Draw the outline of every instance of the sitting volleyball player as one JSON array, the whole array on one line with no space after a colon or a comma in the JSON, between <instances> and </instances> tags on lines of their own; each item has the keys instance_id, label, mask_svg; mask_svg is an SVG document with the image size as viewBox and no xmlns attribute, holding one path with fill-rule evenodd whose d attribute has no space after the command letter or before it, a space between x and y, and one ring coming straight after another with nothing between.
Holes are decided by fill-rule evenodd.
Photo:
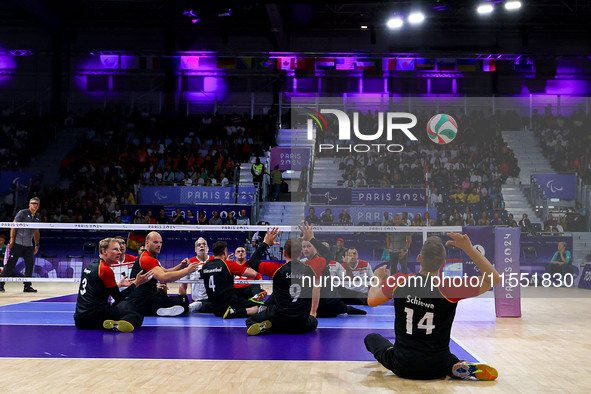
<instances>
[{"instance_id":1,"label":"sitting volleyball player","mask_svg":"<svg viewBox=\"0 0 591 394\"><path fill-rule=\"evenodd\" d=\"M499 274L489 261L472 244L467 235L447 233L453 239L446 243L460 248L472 259L482 274L477 281L464 278L459 287L445 279L438 283L437 276L445 260L446 250L439 237L429 237L425 242L420 252L420 272L416 275L398 274L390 276L384 265L374 272L380 281L378 285L370 288L368 302L369 306L377 306L394 298L395 318L395 344L376 333L367 335L364 342L368 351L372 353L378 362L402 378L427 380L442 378L449 375L458 378L476 378L480 380L495 380L498 374L495 368L484 364L477 364L461 361L449 351L450 334L458 301L484 293L501 281Z\"/></svg>"},{"instance_id":2,"label":"sitting volleyball player","mask_svg":"<svg viewBox=\"0 0 591 394\"><path fill-rule=\"evenodd\" d=\"M137 312L145 316L176 316L196 308L198 303L189 304L189 299L187 295L168 296L165 289L158 288L158 280L162 283L168 283L173 282L193 272L197 271L198 267L198 263L189 263L189 259L184 259L180 264L172 268L168 269L162 267L156 256L160 253L162 245L162 237L158 232L152 231L146 237L146 249L135 262L132 271L131 276L137 275L141 270L152 270L153 276L149 282L139 288L130 295L127 300L127 305L130 310Z\"/></svg>"},{"instance_id":3,"label":"sitting volleyball player","mask_svg":"<svg viewBox=\"0 0 591 394\"><path fill-rule=\"evenodd\" d=\"M266 309L250 317L246 321L248 335L257 335L268 332L291 334L301 334L313 331L317 328L318 323L316 316L321 290L318 286L322 272L317 266L315 270L298 260L302 249L300 241L296 239L288 239L285 244L284 249L285 264L270 262L261 262L258 256L262 256L261 248L266 249L273 245L275 240L280 233L276 227L267 232L264 241L249 261L250 266L262 274L273 278L273 284L272 303L268 304ZM304 239L310 240L313 235L311 229L307 226L300 227L304 235Z\"/></svg>"},{"instance_id":4,"label":"sitting volleyball player","mask_svg":"<svg viewBox=\"0 0 591 394\"><path fill-rule=\"evenodd\" d=\"M108 300L110 295L116 302L123 301L137 287L147 282L152 275L152 271L138 273L134 281L124 276L117 284L115 275L110 266L120 259L121 252L119 242L114 238L106 238L99 242L100 259L91 263L83 270L76 303L74 318L76 327L82 329L99 329L103 328L123 332L130 332L140 327L143 321L143 316L135 312L126 311L123 305L111 305ZM120 292L118 287L128 287Z\"/></svg>"}]
</instances>

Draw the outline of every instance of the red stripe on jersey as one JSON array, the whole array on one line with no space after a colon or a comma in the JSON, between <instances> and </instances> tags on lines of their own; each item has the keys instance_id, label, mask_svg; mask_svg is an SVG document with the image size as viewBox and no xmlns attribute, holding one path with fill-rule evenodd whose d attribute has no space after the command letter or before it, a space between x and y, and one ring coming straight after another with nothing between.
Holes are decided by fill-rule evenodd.
<instances>
[{"instance_id":1,"label":"red stripe on jersey","mask_svg":"<svg viewBox=\"0 0 591 394\"><path fill-rule=\"evenodd\" d=\"M248 268L239 264L234 261L228 261L222 260L226 265L231 274L236 275L242 275L245 271Z\"/></svg>"},{"instance_id":2,"label":"red stripe on jersey","mask_svg":"<svg viewBox=\"0 0 591 394\"><path fill-rule=\"evenodd\" d=\"M323 269L326 267L326 259L322 257L318 256L315 256L315 257L311 259L306 261L304 264L312 268L316 275L316 277L320 277L322 274Z\"/></svg>"},{"instance_id":3,"label":"red stripe on jersey","mask_svg":"<svg viewBox=\"0 0 591 394\"><path fill-rule=\"evenodd\" d=\"M250 278L242 276L237 275L233 278L236 280L261 280L262 278L261 274L257 272L255 278ZM236 288L241 288L245 287L250 286L250 284L244 283L235 283L234 286ZM246 262L243 266L247 268L251 268Z\"/></svg>"},{"instance_id":4,"label":"red stripe on jersey","mask_svg":"<svg viewBox=\"0 0 591 394\"><path fill-rule=\"evenodd\" d=\"M114 273L112 270L105 262L101 259L98 270L98 273L99 277L107 289L110 288L117 286L117 281L116 283Z\"/></svg>"},{"instance_id":5,"label":"red stripe on jersey","mask_svg":"<svg viewBox=\"0 0 591 394\"><path fill-rule=\"evenodd\" d=\"M161 266L158 260L152 256L151 256L149 252L146 251L141 254L139 264L140 262L140 267L147 272L156 267L157 267Z\"/></svg>"},{"instance_id":6,"label":"red stripe on jersey","mask_svg":"<svg viewBox=\"0 0 591 394\"><path fill-rule=\"evenodd\" d=\"M272 262L261 262L259 265L259 269L258 271L262 274L267 276L273 278L275 274L284 264Z\"/></svg>"},{"instance_id":7,"label":"red stripe on jersey","mask_svg":"<svg viewBox=\"0 0 591 394\"><path fill-rule=\"evenodd\" d=\"M398 286L398 282L399 278L405 278L405 281L409 276L409 275L401 273L396 274L389 277L381 283L382 292L384 296L391 299L393 296L395 291Z\"/></svg>"},{"instance_id":8,"label":"red stripe on jersey","mask_svg":"<svg viewBox=\"0 0 591 394\"><path fill-rule=\"evenodd\" d=\"M123 263L134 263L137 258L137 256L134 256L129 254L125 254L125 261L124 259Z\"/></svg>"}]
</instances>

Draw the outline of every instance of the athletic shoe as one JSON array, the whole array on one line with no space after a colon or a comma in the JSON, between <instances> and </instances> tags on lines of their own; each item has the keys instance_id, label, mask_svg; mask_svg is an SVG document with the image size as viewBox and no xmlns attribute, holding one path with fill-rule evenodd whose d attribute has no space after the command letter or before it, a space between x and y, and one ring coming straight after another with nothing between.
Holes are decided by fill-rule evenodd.
<instances>
[{"instance_id":1,"label":"athletic shoe","mask_svg":"<svg viewBox=\"0 0 591 394\"><path fill-rule=\"evenodd\" d=\"M229 306L223 316L223 319L230 319L236 317L236 310L230 306Z\"/></svg>"},{"instance_id":2,"label":"athletic shoe","mask_svg":"<svg viewBox=\"0 0 591 394\"><path fill-rule=\"evenodd\" d=\"M25 288L24 286L23 292L32 293L37 293L37 290L35 289L31 286L26 286Z\"/></svg>"},{"instance_id":3,"label":"athletic shoe","mask_svg":"<svg viewBox=\"0 0 591 394\"><path fill-rule=\"evenodd\" d=\"M350 315L366 315L367 313L367 311L356 308L350 305L348 305L347 308L347 313Z\"/></svg>"},{"instance_id":4,"label":"athletic shoe","mask_svg":"<svg viewBox=\"0 0 591 394\"><path fill-rule=\"evenodd\" d=\"M199 311L202 307L203 303L200 301L196 301L189 304L189 311L191 312L195 312Z\"/></svg>"},{"instance_id":5,"label":"athletic shoe","mask_svg":"<svg viewBox=\"0 0 591 394\"><path fill-rule=\"evenodd\" d=\"M470 363L464 361L456 363L452 368L453 374L454 377L464 379L475 378L479 380L488 381L494 380L498 377L498 373L496 369L490 366L485 364L475 363Z\"/></svg>"},{"instance_id":6,"label":"athletic shoe","mask_svg":"<svg viewBox=\"0 0 591 394\"><path fill-rule=\"evenodd\" d=\"M159 308L156 313L159 316L165 316L169 317L176 316L183 314L185 310L184 309L181 305L176 305L171 307L165 308Z\"/></svg>"},{"instance_id":7,"label":"athletic shoe","mask_svg":"<svg viewBox=\"0 0 591 394\"><path fill-rule=\"evenodd\" d=\"M256 323L250 326L247 331L248 335L253 336L259 335L268 332L272 326L272 325L271 321L267 320L264 321L259 323Z\"/></svg>"},{"instance_id":8,"label":"athletic shoe","mask_svg":"<svg viewBox=\"0 0 591 394\"><path fill-rule=\"evenodd\" d=\"M251 298L250 299L251 301L259 303L262 303L267 296L268 295L267 291L263 290L263 291L259 293Z\"/></svg>"},{"instance_id":9,"label":"athletic shoe","mask_svg":"<svg viewBox=\"0 0 591 394\"><path fill-rule=\"evenodd\" d=\"M105 320L103 324L103 328L105 329L114 331L119 332L131 332L134 330L134 326L130 323L124 320L117 321L111 320Z\"/></svg>"}]
</instances>

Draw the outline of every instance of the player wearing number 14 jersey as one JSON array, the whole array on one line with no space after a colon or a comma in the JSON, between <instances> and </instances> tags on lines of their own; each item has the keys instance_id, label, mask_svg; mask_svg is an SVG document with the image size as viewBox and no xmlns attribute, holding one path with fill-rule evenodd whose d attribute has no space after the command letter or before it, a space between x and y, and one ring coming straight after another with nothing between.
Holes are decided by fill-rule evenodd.
<instances>
[{"instance_id":1,"label":"player wearing number 14 jersey","mask_svg":"<svg viewBox=\"0 0 591 394\"><path fill-rule=\"evenodd\" d=\"M375 274L380 280L380 285L371 287L368 298L368 306L378 306L394 297L396 342L393 344L379 334L368 334L365 339L365 346L381 364L402 378L417 379L436 379L448 376L459 378L475 378L481 380L495 380L499 374L492 366L461 361L451 353L449 346L451 330L458 301L484 293L500 282L499 274L489 261L472 244L467 235L447 233L452 239L447 244L459 247L473 260L482 274L478 281L464 280L461 284L444 280L440 282L436 279L445 260L445 248L439 237L431 237L426 240L420 252L421 266L418 275L397 274L391 277L384 266L376 270Z\"/></svg>"}]
</instances>

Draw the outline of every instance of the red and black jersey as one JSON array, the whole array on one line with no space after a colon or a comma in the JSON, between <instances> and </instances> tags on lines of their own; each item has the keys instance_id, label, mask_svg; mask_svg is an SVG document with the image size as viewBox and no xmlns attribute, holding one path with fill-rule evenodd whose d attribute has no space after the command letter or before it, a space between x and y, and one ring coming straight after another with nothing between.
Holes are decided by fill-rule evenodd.
<instances>
[{"instance_id":1,"label":"red and black jersey","mask_svg":"<svg viewBox=\"0 0 591 394\"><path fill-rule=\"evenodd\" d=\"M237 280L261 280L262 278L261 274L259 273L258 272L255 278L250 278L237 275L236 275L234 279ZM242 283L235 283L234 286L236 288L241 288L245 287L250 286L250 284ZM247 268L250 268L247 261L243 266Z\"/></svg>"},{"instance_id":2,"label":"red and black jersey","mask_svg":"<svg viewBox=\"0 0 591 394\"><path fill-rule=\"evenodd\" d=\"M227 302L228 294L234 290L234 275L242 275L247 267L239 264L233 261L225 261L217 258L207 262L201 269L201 278L203 279L208 298L209 301L215 306L220 305Z\"/></svg>"},{"instance_id":3,"label":"red and black jersey","mask_svg":"<svg viewBox=\"0 0 591 394\"><path fill-rule=\"evenodd\" d=\"M134 286L131 286L123 292L120 292L112 270L104 260L100 259L91 263L83 270L77 298L75 314L79 316L88 313L92 313L102 308L108 307L109 303L108 300L110 295L116 301L121 301L133 290Z\"/></svg>"},{"instance_id":4,"label":"red and black jersey","mask_svg":"<svg viewBox=\"0 0 591 394\"><path fill-rule=\"evenodd\" d=\"M143 251L140 255L135 261L130 275L131 278L135 278L142 270L147 272L154 268L160 266L161 268L160 262L147 251ZM134 299L136 295L139 296L146 293L156 293L157 291L158 279L152 278L146 283L138 287L137 292L134 292Z\"/></svg>"},{"instance_id":5,"label":"red and black jersey","mask_svg":"<svg viewBox=\"0 0 591 394\"><path fill-rule=\"evenodd\" d=\"M448 286L444 284L440 286L432 286L432 276L396 274L382 284L382 291L387 298L394 298L395 316L395 331L396 337L395 348L400 356L409 360L420 360L423 354L423 360L435 360L439 357L444 358L449 354L450 335L458 300L478 295L479 287L463 286Z\"/></svg>"},{"instance_id":6,"label":"red and black jersey","mask_svg":"<svg viewBox=\"0 0 591 394\"><path fill-rule=\"evenodd\" d=\"M121 278L125 276L129 276L133 267L135 260L139 257L128 254L125 254L123 260L119 262L119 261L112 263L110 266L114 273L116 278Z\"/></svg>"},{"instance_id":7,"label":"red and black jersey","mask_svg":"<svg viewBox=\"0 0 591 394\"><path fill-rule=\"evenodd\" d=\"M287 263L283 264L271 262L260 262L258 257L263 255L268 247L264 242L257 249L249 261L250 266L255 270L273 279L273 297L277 313L283 316L293 318L306 318L310 315L312 302L313 281L315 277L319 277L322 274L321 261L312 263L317 271L316 273L314 269L298 260L293 260Z\"/></svg>"}]
</instances>

